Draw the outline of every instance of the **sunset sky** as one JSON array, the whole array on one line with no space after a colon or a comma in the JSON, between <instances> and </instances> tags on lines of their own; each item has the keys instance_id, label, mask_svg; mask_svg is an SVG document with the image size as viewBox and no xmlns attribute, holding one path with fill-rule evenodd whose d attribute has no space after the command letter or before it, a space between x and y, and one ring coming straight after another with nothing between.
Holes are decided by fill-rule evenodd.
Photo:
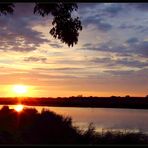
<instances>
[{"instance_id":1,"label":"sunset sky","mask_svg":"<svg viewBox=\"0 0 148 148\"><path fill-rule=\"evenodd\" d=\"M43 18L40 16L33 14L34 3L16 4L15 10L13 15L0 16L0 57L0 97L15 96L11 91L12 85L21 84L28 86L29 90L27 96L38 97L76 96L81 94L84 96L113 96L111 95L120 96L130 95L133 96L144 96L148 95L148 4L112 3L78 3L79 9L73 14L79 16L82 22L83 29L80 33L78 44L70 47L56 39L53 38L49 33L51 26L52 17L50 16Z\"/></svg>"}]
</instances>

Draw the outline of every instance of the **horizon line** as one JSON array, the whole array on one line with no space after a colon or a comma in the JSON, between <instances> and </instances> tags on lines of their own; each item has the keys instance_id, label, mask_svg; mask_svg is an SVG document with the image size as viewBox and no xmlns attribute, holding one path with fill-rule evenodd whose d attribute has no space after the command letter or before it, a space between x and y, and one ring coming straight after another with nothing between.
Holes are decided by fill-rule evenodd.
<instances>
[{"instance_id":1,"label":"horizon line","mask_svg":"<svg viewBox=\"0 0 148 148\"><path fill-rule=\"evenodd\" d=\"M0 95L0 98L65 98L78 97L84 97L82 98L88 97L92 97L105 98L118 97L125 98L129 98L127 97L131 98L135 97L136 98L143 98L148 97L148 95L142 96L132 96L128 95L122 96L118 96L114 95L110 96L88 96L78 95L76 96L65 96L51 97L52 96L44 97L46 96L38 97L24 96L14 96L12 97L8 96L2 97L4 96L1 97Z\"/></svg>"}]
</instances>

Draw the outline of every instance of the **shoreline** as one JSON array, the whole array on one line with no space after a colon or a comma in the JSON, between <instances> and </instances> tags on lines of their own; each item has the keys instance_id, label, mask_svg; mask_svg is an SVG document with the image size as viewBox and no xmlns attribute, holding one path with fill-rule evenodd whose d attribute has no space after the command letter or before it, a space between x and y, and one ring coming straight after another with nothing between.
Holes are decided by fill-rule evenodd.
<instances>
[{"instance_id":1,"label":"shoreline","mask_svg":"<svg viewBox=\"0 0 148 148\"><path fill-rule=\"evenodd\" d=\"M114 96L110 97L85 97L79 96L79 97L59 98L32 98L26 97L22 98L18 97L14 98L0 98L0 105L15 105L20 104L30 106L39 106L56 107L71 107L90 108L108 108L127 109L143 109L147 110L148 108L148 97L118 97Z\"/></svg>"},{"instance_id":2,"label":"shoreline","mask_svg":"<svg viewBox=\"0 0 148 148\"><path fill-rule=\"evenodd\" d=\"M126 107L112 107L98 106L93 107L95 106L66 106L62 105L64 106L56 105L52 105L38 104L33 104L35 105L31 104L18 103L10 104L1 104L0 102L0 106L6 106L13 105L17 105L21 104L25 106L38 107L59 107L63 108L61 107L65 108L63 107L70 108L97 108L112 109L131 109L131 110L135 109L144 110L148 110L148 108L144 108L140 107L139 108L133 107L132 108Z\"/></svg>"}]
</instances>

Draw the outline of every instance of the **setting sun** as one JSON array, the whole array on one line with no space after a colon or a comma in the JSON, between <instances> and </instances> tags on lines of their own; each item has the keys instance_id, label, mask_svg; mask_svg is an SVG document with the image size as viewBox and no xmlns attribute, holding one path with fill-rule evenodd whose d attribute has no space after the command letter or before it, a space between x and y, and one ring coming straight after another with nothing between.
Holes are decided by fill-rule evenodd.
<instances>
[{"instance_id":1,"label":"setting sun","mask_svg":"<svg viewBox=\"0 0 148 148\"><path fill-rule=\"evenodd\" d=\"M28 92L27 86L21 85L14 85L13 88L13 92L17 93L18 94L23 94L27 93L27 90Z\"/></svg>"}]
</instances>

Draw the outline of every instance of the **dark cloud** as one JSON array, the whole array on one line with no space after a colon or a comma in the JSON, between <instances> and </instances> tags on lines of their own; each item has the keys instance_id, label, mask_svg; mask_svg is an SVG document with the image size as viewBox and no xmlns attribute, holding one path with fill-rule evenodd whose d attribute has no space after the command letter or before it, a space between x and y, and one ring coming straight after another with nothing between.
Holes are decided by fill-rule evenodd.
<instances>
[{"instance_id":1,"label":"dark cloud","mask_svg":"<svg viewBox=\"0 0 148 148\"><path fill-rule=\"evenodd\" d=\"M142 55L144 57L148 57L148 41L141 41L143 42L139 42L139 44L134 45L131 47L135 53Z\"/></svg>"},{"instance_id":2,"label":"dark cloud","mask_svg":"<svg viewBox=\"0 0 148 148\"><path fill-rule=\"evenodd\" d=\"M61 68L34 68L35 70L48 71L52 71L50 70L57 71L65 71L78 70L82 70L84 68L71 67L65 67Z\"/></svg>"},{"instance_id":3,"label":"dark cloud","mask_svg":"<svg viewBox=\"0 0 148 148\"><path fill-rule=\"evenodd\" d=\"M126 59L116 60L116 64L124 66L130 67L143 68L148 66L148 63L146 62L141 62L137 60L128 60L125 58Z\"/></svg>"},{"instance_id":4,"label":"dark cloud","mask_svg":"<svg viewBox=\"0 0 148 148\"><path fill-rule=\"evenodd\" d=\"M133 7L142 11L148 11L148 3L132 3L127 5L129 5L129 7Z\"/></svg>"},{"instance_id":5,"label":"dark cloud","mask_svg":"<svg viewBox=\"0 0 148 148\"><path fill-rule=\"evenodd\" d=\"M111 4L103 9L103 12L105 16L114 17L118 15L120 11L121 12L123 9L123 5L114 3L112 4Z\"/></svg>"},{"instance_id":6,"label":"dark cloud","mask_svg":"<svg viewBox=\"0 0 148 148\"><path fill-rule=\"evenodd\" d=\"M130 54L136 54L140 56L147 57L148 57L148 41L139 41L139 39L135 37L131 37L133 38L130 38L126 41L124 42L128 43L128 47L124 45L122 45L122 44L118 46L112 43L108 42L100 44L90 44L92 43L84 44L81 49L82 50L92 50L104 52L116 53L122 55L122 54L126 56L126 55L130 56Z\"/></svg>"},{"instance_id":7,"label":"dark cloud","mask_svg":"<svg viewBox=\"0 0 148 148\"><path fill-rule=\"evenodd\" d=\"M89 24L93 24L97 25L98 22L102 21L102 19L96 15L91 15L93 16L87 16L86 18L82 18L82 23L84 26L88 26Z\"/></svg>"},{"instance_id":8,"label":"dark cloud","mask_svg":"<svg viewBox=\"0 0 148 148\"><path fill-rule=\"evenodd\" d=\"M121 4L114 3L107 5L104 3L80 3L78 4L80 13L82 13L84 15L90 12L94 12L99 15L105 17L113 17L118 15L118 13L122 11L124 7L124 6L125 5Z\"/></svg>"},{"instance_id":9,"label":"dark cloud","mask_svg":"<svg viewBox=\"0 0 148 148\"><path fill-rule=\"evenodd\" d=\"M132 38L128 40L127 40L129 44L129 47L127 48L131 49L128 51L131 52L131 53L140 55L144 57L148 57L148 41L140 41L136 38Z\"/></svg>"},{"instance_id":10,"label":"dark cloud","mask_svg":"<svg viewBox=\"0 0 148 148\"><path fill-rule=\"evenodd\" d=\"M50 43L49 45L53 47L54 48L62 48L64 46L60 45L58 44L60 43Z\"/></svg>"},{"instance_id":11,"label":"dark cloud","mask_svg":"<svg viewBox=\"0 0 148 148\"><path fill-rule=\"evenodd\" d=\"M61 68L35 68L36 70L47 71L73 71L84 70L84 68L70 67L65 67Z\"/></svg>"},{"instance_id":12,"label":"dark cloud","mask_svg":"<svg viewBox=\"0 0 148 148\"><path fill-rule=\"evenodd\" d=\"M112 59L108 57L106 58L95 58L92 60L90 61L96 63L98 64L99 63L106 63L104 64L112 62Z\"/></svg>"},{"instance_id":13,"label":"dark cloud","mask_svg":"<svg viewBox=\"0 0 148 148\"><path fill-rule=\"evenodd\" d=\"M134 37L130 38L126 41L128 44L134 44L138 42L139 41L138 38Z\"/></svg>"},{"instance_id":14,"label":"dark cloud","mask_svg":"<svg viewBox=\"0 0 148 148\"><path fill-rule=\"evenodd\" d=\"M132 67L137 68L143 68L148 66L148 63L147 62L143 62L136 60L132 60L134 59L130 60L128 58L124 58L115 60L111 58L95 58L91 61L97 64L104 64L108 67L124 66L128 67L130 67L134 68Z\"/></svg>"},{"instance_id":15,"label":"dark cloud","mask_svg":"<svg viewBox=\"0 0 148 148\"><path fill-rule=\"evenodd\" d=\"M84 9L91 8L89 9L94 8L98 7L98 5L103 5L100 3L78 3L78 7L80 11Z\"/></svg>"},{"instance_id":16,"label":"dark cloud","mask_svg":"<svg viewBox=\"0 0 148 148\"><path fill-rule=\"evenodd\" d=\"M148 26L147 26L147 23L143 23L141 22L141 24L139 24L137 23L137 24L130 25L128 24L128 25L125 25L127 27L127 29L133 29L134 31L138 31L139 33L146 33L148 31ZM136 19L135 21L139 21L140 22L141 21L140 19ZM143 18L143 21L145 18ZM129 28L128 27L129 27ZM130 28L131 27L131 28ZM125 28L126 29L126 28Z\"/></svg>"},{"instance_id":17,"label":"dark cloud","mask_svg":"<svg viewBox=\"0 0 148 148\"><path fill-rule=\"evenodd\" d=\"M50 70L62 71L66 71L69 70L67 71L71 70L69 71L74 70L82 70L84 68L75 68L65 67L63 68L51 68Z\"/></svg>"},{"instance_id":18,"label":"dark cloud","mask_svg":"<svg viewBox=\"0 0 148 148\"><path fill-rule=\"evenodd\" d=\"M47 62L47 58L43 57L25 57L24 60L26 62L37 62L46 63Z\"/></svg>"},{"instance_id":19,"label":"dark cloud","mask_svg":"<svg viewBox=\"0 0 148 148\"><path fill-rule=\"evenodd\" d=\"M15 7L14 12L15 17L22 17L23 15L23 17L27 16L27 17L31 15L32 15L33 18L35 16L31 14L33 14L33 10L35 5L35 3L15 3ZM28 19L30 18L25 18Z\"/></svg>"},{"instance_id":20,"label":"dark cloud","mask_svg":"<svg viewBox=\"0 0 148 148\"><path fill-rule=\"evenodd\" d=\"M108 42L107 43L97 44L96 45L94 44L89 43L91 44L84 44L82 48L80 49L87 50L93 50L105 52L121 53L123 52L123 53L127 52L127 51L126 47L122 45L118 46L112 45L112 43Z\"/></svg>"},{"instance_id":21,"label":"dark cloud","mask_svg":"<svg viewBox=\"0 0 148 148\"><path fill-rule=\"evenodd\" d=\"M89 15L87 14L91 14L91 16L94 15L94 12L95 14L97 10L98 12L98 8L101 8L99 7L105 5L102 3L78 3L78 14L79 14L81 19L85 18L83 17L88 17Z\"/></svg>"},{"instance_id":22,"label":"dark cloud","mask_svg":"<svg viewBox=\"0 0 148 148\"><path fill-rule=\"evenodd\" d=\"M124 23L122 24L117 28L122 29L131 29L135 28L136 25L126 24Z\"/></svg>"},{"instance_id":23,"label":"dark cloud","mask_svg":"<svg viewBox=\"0 0 148 148\"><path fill-rule=\"evenodd\" d=\"M128 58L132 57L133 54L131 53L125 53L121 52L123 53L116 53L116 56L119 57L130 57Z\"/></svg>"},{"instance_id":24,"label":"dark cloud","mask_svg":"<svg viewBox=\"0 0 148 148\"><path fill-rule=\"evenodd\" d=\"M120 17L119 13L120 14L125 13L125 14L131 10L130 6L128 4L120 3L121 4L117 3L106 4L102 3L93 3L95 4L90 3L86 3L83 5L84 4L80 4L80 9L79 7L80 14L82 21L82 22L84 26L88 26L90 24L94 24L100 30L104 31L108 31L112 29L113 27L112 22L107 22L108 19L110 19L110 17ZM135 25L127 24L123 24L119 26L119 28L126 29L128 28L129 29L137 26ZM136 6L132 7L135 8L135 7Z\"/></svg>"},{"instance_id":25,"label":"dark cloud","mask_svg":"<svg viewBox=\"0 0 148 148\"><path fill-rule=\"evenodd\" d=\"M87 43L83 44L83 47L91 47L93 45L90 43Z\"/></svg>"},{"instance_id":26,"label":"dark cloud","mask_svg":"<svg viewBox=\"0 0 148 148\"><path fill-rule=\"evenodd\" d=\"M148 11L148 3L119 3L121 4L117 3L112 3L112 4L106 7L106 11L109 10L109 12L114 13L119 13L121 11L126 12L132 10L130 9L134 9L142 11Z\"/></svg>"},{"instance_id":27,"label":"dark cloud","mask_svg":"<svg viewBox=\"0 0 148 148\"><path fill-rule=\"evenodd\" d=\"M136 14L137 10L146 11L148 11L148 4L146 3L114 3L110 4L98 3L86 3L84 4L78 4L80 5L79 12L80 10L80 15L82 18L82 23L86 26L89 24L93 24L97 26L98 28L99 29L103 31L107 31L111 29L113 27L110 23L106 22L107 19L111 17L117 17L117 15L120 16L119 14L126 14L133 10L133 8ZM121 29L135 29L142 32L147 31L148 27L142 25L134 24L122 24L118 27Z\"/></svg>"},{"instance_id":28,"label":"dark cloud","mask_svg":"<svg viewBox=\"0 0 148 148\"><path fill-rule=\"evenodd\" d=\"M129 75L134 73L136 71L132 70L106 70L103 72L109 73L115 75Z\"/></svg>"},{"instance_id":29,"label":"dark cloud","mask_svg":"<svg viewBox=\"0 0 148 148\"><path fill-rule=\"evenodd\" d=\"M148 27L142 26L144 27L142 27L139 29L141 33L148 33Z\"/></svg>"},{"instance_id":30,"label":"dark cloud","mask_svg":"<svg viewBox=\"0 0 148 148\"><path fill-rule=\"evenodd\" d=\"M82 23L84 26L88 26L90 24L95 24L93 25L97 26L98 30L103 31L108 31L112 29L112 25L104 21L105 20L100 17L96 15L95 16L91 16L84 19L82 19Z\"/></svg>"},{"instance_id":31,"label":"dark cloud","mask_svg":"<svg viewBox=\"0 0 148 148\"><path fill-rule=\"evenodd\" d=\"M148 53L148 41L142 41L144 42L140 42L138 46L140 49L141 50L146 50Z\"/></svg>"},{"instance_id":32,"label":"dark cloud","mask_svg":"<svg viewBox=\"0 0 148 148\"><path fill-rule=\"evenodd\" d=\"M144 25L130 24L124 24L124 23L118 26L120 27L117 28L121 29L125 29L123 30L131 29L129 30L134 29L132 30L137 31L141 33L144 33L148 31L148 27Z\"/></svg>"},{"instance_id":33,"label":"dark cloud","mask_svg":"<svg viewBox=\"0 0 148 148\"><path fill-rule=\"evenodd\" d=\"M98 22L97 26L99 30L108 31L112 29L112 25L108 23L102 22Z\"/></svg>"},{"instance_id":34,"label":"dark cloud","mask_svg":"<svg viewBox=\"0 0 148 148\"><path fill-rule=\"evenodd\" d=\"M39 17L33 15L33 10L31 9L32 5L33 4L16 4L16 8L14 13L13 15L1 16L0 19L0 26L1 30L0 34L1 38L0 43L2 45L0 48L0 50L4 50L4 51L8 50L15 51L24 51L22 52L34 50L41 44L47 42L49 43L50 41L44 38L44 37L41 32L36 31L32 29L31 22L31 21L35 21L39 22Z\"/></svg>"},{"instance_id":35,"label":"dark cloud","mask_svg":"<svg viewBox=\"0 0 148 148\"><path fill-rule=\"evenodd\" d=\"M94 5L89 4L82 7L84 8L82 8L84 12L84 17L80 12L80 15L82 15L82 20L82 24L85 26L89 26L87 25L92 24L96 26L97 26L98 29L102 31L108 31L112 29L112 25L110 23L106 22L106 18L108 15L106 14L110 12L108 11L114 11L110 9L106 10L102 10L100 9L101 7L99 6L102 6L97 3L98 4ZM88 7L90 12L92 11L91 15L86 15L88 10ZM104 5L103 3L102 5ZM94 11L96 12L93 12ZM107 13L104 13L105 12Z\"/></svg>"}]
</instances>

